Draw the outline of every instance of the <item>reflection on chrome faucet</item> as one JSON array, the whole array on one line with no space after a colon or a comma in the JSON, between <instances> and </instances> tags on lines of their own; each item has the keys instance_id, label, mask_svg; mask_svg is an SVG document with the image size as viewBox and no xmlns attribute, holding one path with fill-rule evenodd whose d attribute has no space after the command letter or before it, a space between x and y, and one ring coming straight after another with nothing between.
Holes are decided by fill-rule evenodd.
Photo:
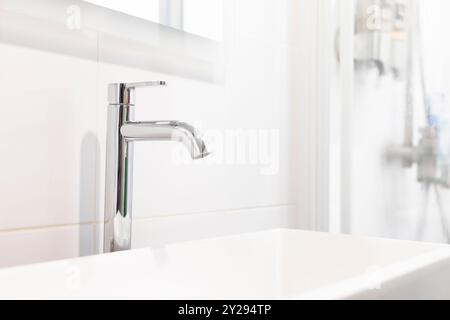
<instances>
[{"instance_id":1,"label":"reflection on chrome faucet","mask_svg":"<svg viewBox=\"0 0 450 320\"><path fill-rule=\"evenodd\" d=\"M141 87L153 87L166 85L165 81L154 81L138 83L121 83L109 85L109 95L107 141L106 170L104 242L104 253L131 249L132 191L133 161L133 145L135 141L180 141L188 150L193 159L200 159L209 155L204 142L195 128L187 123L175 121L162 121L140 122L134 121L135 96L135 89Z\"/></svg>"}]
</instances>

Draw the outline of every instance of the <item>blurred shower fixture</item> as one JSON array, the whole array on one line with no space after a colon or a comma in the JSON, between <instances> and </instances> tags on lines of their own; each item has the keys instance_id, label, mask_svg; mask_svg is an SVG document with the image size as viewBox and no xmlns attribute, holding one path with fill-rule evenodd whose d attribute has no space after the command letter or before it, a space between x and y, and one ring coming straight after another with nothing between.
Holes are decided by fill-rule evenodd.
<instances>
[{"instance_id":1,"label":"blurred shower fixture","mask_svg":"<svg viewBox=\"0 0 450 320\"><path fill-rule=\"evenodd\" d=\"M417 164L417 181L422 184L424 192L424 203L421 220L418 225L418 237L421 239L427 218L430 191L434 190L443 231L448 243L450 243L450 225L441 196L441 188L450 189L450 120L447 115L448 105L445 94L428 94L425 73L425 61L423 53L423 49L421 21L419 15L419 0L407 0L408 21L405 26L405 32L408 36L406 41L405 86L405 134L403 146L389 148L387 154L388 159L400 159L405 168L410 168ZM422 99L421 103L424 109L426 127L420 128L420 137L418 143L414 144L415 92L415 76L419 77L421 87ZM413 72L416 61L418 66L418 72Z\"/></svg>"},{"instance_id":2,"label":"blurred shower fixture","mask_svg":"<svg viewBox=\"0 0 450 320\"><path fill-rule=\"evenodd\" d=\"M417 178L418 182L433 185L440 186L447 189L450 189L450 155L447 151L442 149L440 142L440 136L438 128L428 127L420 129L421 135L418 146L408 147L394 147L389 149L388 154L388 159L393 159L397 158L403 161L403 163L408 163L412 165L417 164Z\"/></svg>"},{"instance_id":3,"label":"blurred shower fixture","mask_svg":"<svg viewBox=\"0 0 450 320\"><path fill-rule=\"evenodd\" d=\"M423 185L424 199L425 199L418 227L417 236L421 241L425 227L429 210L429 204L430 192L434 191L436 197L437 207L441 222L443 233L448 243L450 243L450 224L444 206L441 194L441 188L450 189L450 154L443 149L440 140L440 133L438 128L430 126L421 129L421 136L417 146L409 147L406 146L390 148L388 152L388 157L400 159L405 166L410 166L417 165L417 181Z\"/></svg>"},{"instance_id":4,"label":"blurred shower fixture","mask_svg":"<svg viewBox=\"0 0 450 320\"><path fill-rule=\"evenodd\" d=\"M427 127L421 130L421 137L417 149L418 181L424 183L428 183L441 186L445 188L450 188L450 175L449 177L450 160L449 155L443 150L441 148L439 141L439 132L437 128Z\"/></svg>"},{"instance_id":5,"label":"blurred shower fixture","mask_svg":"<svg viewBox=\"0 0 450 320\"><path fill-rule=\"evenodd\" d=\"M439 186L450 189L450 148L448 148L446 141L446 137L450 135L450 120L445 115L447 108L447 99L445 94L428 94L425 73L425 65L423 53L422 32L420 23L418 2L414 1L408 1L409 23L406 24L405 30L410 35L407 42L405 90L405 140L402 147L398 147L390 148L388 152L388 158L400 158L405 167L411 167L417 163L417 178L420 183L431 185ZM416 146L414 140L414 120L415 88L414 76L418 76L420 81L422 96L421 103L424 109L426 126L420 129L420 139ZM415 65L414 57L417 61L418 69L416 73L412 71Z\"/></svg>"},{"instance_id":6,"label":"blurred shower fixture","mask_svg":"<svg viewBox=\"0 0 450 320\"><path fill-rule=\"evenodd\" d=\"M406 67L405 62L405 57L407 50L407 44L408 36L406 19L408 3L411 0L357 0L356 9L354 43L355 70L377 69L380 75L391 75L395 78L403 78ZM340 32L338 31L336 35L336 51L338 60L340 60L339 53L339 42Z\"/></svg>"}]
</instances>

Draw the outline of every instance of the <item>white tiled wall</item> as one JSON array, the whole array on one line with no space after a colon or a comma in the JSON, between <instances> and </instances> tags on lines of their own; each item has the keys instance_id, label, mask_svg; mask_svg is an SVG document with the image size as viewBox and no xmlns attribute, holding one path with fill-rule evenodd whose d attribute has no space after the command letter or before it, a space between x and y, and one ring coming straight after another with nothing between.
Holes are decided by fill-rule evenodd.
<instances>
[{"instance_id":1,"label":"white tiled wall","mask_svg":"<svg viewBox=\"0 0 450 320\"><path fill-rule=\"evenodd\" d=\"M0 106L3 119L0 131L1 168L0 191L2 206L0 213L0 267L72 257L97 253L101 248L103 211L106 116L106 88L108 83L160 79L168 81L169 87L139 91L135 117L144 120L177 119L195 123L205 131L235 129L278 129L280 137L279 154L279 172L274 175L263 175L259 166L212 165L206 159L195 164L177 165L171 159L175 145L171 143L141 143L136 145L135 158L133 245L137 247L159 245L169 242L272 228L295 226L297 213L294 158L296 138L291 117L295 112L291 79L295 71L292 52L299 50L289 28L290 0L234 1L233 18L225 27L229 41L226 46L225 81L221 85L109 63L102 60L102 36L90 34L82 44L98 54L96 60L70 54L70 48L61 53L47 50L41 42L38 50L31 39L15 43L0 26ZM219 151L220 145L210 140L210 149Z\"/></svg>"}]
</instances>

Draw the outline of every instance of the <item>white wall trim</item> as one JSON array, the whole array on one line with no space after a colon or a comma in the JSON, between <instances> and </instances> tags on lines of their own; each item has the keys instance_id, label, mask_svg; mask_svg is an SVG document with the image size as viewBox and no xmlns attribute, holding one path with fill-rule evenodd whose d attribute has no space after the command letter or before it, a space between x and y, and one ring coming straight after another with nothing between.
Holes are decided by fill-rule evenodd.
<instances>
[{"instance_id":1,"label":"white wall trim","mask_svg":"<svg viewBox=\"0 0 450 320\"><path fill-rule=\"evenodd\" d=\"M353 0L339 0L340 32L340 78L341 84L340 88L341 96L341 110L342 118L340 119L342 132L341 141L342 152L341 155L341 181L340 196L341 200L340 217L341 232L346 233L351 233L352 225L352 130L352 118L354 103L354 33L355 3Z\"/></svg>"},{"instance_id":2,"label":"white wall trim","mask_svg":"<svg viewBox=\"0 0 450 320\"><path fill-rule=\"evenodd\" d=\"M300 134L299 157L299 228L320 231L329 231L330 201L330 106L331 79L331 65L333 57L332 8L329 0L308 1L304 0L302 4L302 12L299 17L304 21L301 25L305 29L300 31L300 41L303 46L304 54L300 59L301 70L298 70L303 97L299 99L300 108L299 117Z\"/></svg>"},{"instance_id":3,"label":"white wall trim","mask_svg":"<svg viewBox=\"0 0 450 320\"><path fill-rule=\"evenodd\" d=\"M317 34L318 38L317 47L317 82L316 86L317 104L317 165L316 173L317 177L316 196L317 207L316 220L316 230L321 231L329 231L330 222L330 163L331 159L330 146L331 141L330 136L330 106L331 78L332 72L331 67L334 56L333 22L332 7L329 0L318 0L317 17Z\"/></svg>"}]
</instances>

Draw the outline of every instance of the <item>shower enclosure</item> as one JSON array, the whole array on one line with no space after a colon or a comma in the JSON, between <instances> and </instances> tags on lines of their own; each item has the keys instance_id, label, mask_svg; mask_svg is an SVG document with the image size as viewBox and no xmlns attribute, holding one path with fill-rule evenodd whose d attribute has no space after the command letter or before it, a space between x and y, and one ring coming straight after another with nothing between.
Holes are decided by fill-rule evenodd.
<instances>
[{"instance_id":1,"label":"shower enclosure","mask_svg":"<svg viewBox=\"0 0 450 320\"><path fill-rule=\"evenodd\" d=\"M322 41L334 42L328 53L329 75L328 97L330 129L329 134L329 210L322 214L327 216L328 228L332 231L420 241L450 242L450 43L448 39L450 4L447 0L329 0L326 8L333 18L327 27L329 36Z\"/></svg>"}]
</instances>

